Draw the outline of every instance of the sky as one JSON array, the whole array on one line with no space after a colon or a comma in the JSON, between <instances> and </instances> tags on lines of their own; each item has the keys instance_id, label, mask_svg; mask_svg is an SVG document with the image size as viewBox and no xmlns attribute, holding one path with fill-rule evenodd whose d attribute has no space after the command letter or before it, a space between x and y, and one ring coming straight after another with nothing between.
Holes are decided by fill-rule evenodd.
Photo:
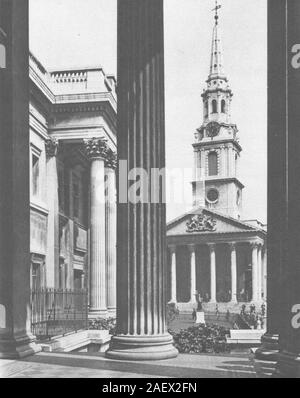
<instances>
[{"instance_id":1,"label":"sky","mask_svg":"<svg viewBox=\"0 0 300 398\"><path fill-rule=\"evenodd\" d=\"M245 186L243 194L243 219L258 219L263 222L267 222L267 0L252 0L247 2L239 0L221 0L222 8L220 12L220 25L222 36L225 69L234 95L232 105L232 122L238 125L240 143L243 148L240 161L239 178ZM167 168L192 168L194 163L192 143L196 129L202 124L202 103L201 96L209 71L211 40L214 21L213 14L215 0L165 0L165 55L166 151ZM107 73L116 73L117 18L116 14L117 0L29 0L30 6L30 49L47 69L101 65ZM167 204L167 215L168 221L188 210L188 204L184 203ZM185 187L190 192L188 180Z\"/></svg>"}]
</instances>

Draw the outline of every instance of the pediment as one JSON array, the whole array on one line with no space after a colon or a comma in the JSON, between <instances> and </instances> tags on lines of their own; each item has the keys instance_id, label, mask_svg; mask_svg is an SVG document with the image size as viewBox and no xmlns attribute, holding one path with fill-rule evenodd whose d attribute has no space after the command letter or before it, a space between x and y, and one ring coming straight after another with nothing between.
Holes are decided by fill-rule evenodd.
<instances>
[{"instance_id":1,"label":"pediment","mask_svg":"<svg viewBox=\"0 0 300 398\"><path fill-rule=\"evenodd\" d=\"M252 226L238 220L204 208L196 208L167 224L167 236L178 235L212 234L219 233L231 233L256 231L257 229Z\"/></svg>"}]
</instances>

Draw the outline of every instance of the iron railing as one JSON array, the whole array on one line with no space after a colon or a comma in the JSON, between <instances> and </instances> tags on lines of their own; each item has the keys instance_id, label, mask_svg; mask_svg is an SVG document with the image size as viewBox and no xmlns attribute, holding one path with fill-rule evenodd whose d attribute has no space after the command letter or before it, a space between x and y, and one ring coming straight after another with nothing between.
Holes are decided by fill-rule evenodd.
<instances>
[{"instance_id":1,"label":"iron railing","mask_svg":"<svg viewBox=\"0 0 300 398\"><path fill-rule=\"evenodd\" d=\"M39 339L46 339L79 330L88 328L88 305L87 292L85 289L75 290L42 288L44 289L36 289L31 291L31 332Z\"/></svg>"}]
</instances>

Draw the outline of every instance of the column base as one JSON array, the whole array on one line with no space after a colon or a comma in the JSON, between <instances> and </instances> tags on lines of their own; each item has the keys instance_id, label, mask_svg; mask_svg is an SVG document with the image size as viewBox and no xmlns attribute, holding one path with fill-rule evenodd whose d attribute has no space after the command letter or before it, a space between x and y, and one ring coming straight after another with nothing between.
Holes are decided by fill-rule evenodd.
<instances>
[{"instance_id":1,"label":"column base","mask_svg":"<svg viewBox=\"0 0 300 398\"><path fill-rule=\"evenodd\" d=\"M11 337L0 336L0 359L18 359L26 357L32 355L41 351L41 345L36 344L34 335L29 334L25 334L27 335L14 337L10 338Z\"/></svg>"},{"instance_id":2,"label":"column base","mask_svg":"<svg viewBox=\"0 0 300 398\"><path fill-rule=\"evenodd\" d=\"M111 307L113 308L108 308L108 316L114 318L116 318L116 307Z\"/></svg>"},{"instance_id":3,"label":"column base","mask_svg":"<svg viewBox=\"0 0 300 398\"><path fill-rule=\"evenodd\" d=\"M262 344L255 352L255 358L259 360L269 361L276 362L278 358L279 348L279 336L266 333L266 334L262 336L261 340Z\"/></svg>"},{"instance_id":4,"label":"column base","mask_svg":"<svg viewBox=\"0 0 300 398\"><path fill-rule=\"evenodd\" d=\"M106 309L90 309L88 314L88 318L91 319L103 318L107 318L108 316L108 310Z\"/></svg>"},{"instance_id":5,"label":"column base","mask_svg":"<svg viewBox=\"0 0 300 398\"><path fill-rule=\"evenodd\" d=\"M119 360L133 360L137 361L142 360L160 360L169 359L177 357L178 353L177 349L173 346L173 339L171 335L165 334L166 335L148 336L141 336L121 335L112 337L109 350L105 353L107 358Z\"/></svg>"},{"instance_id":6,"label":"column base","mask_svg":"<svg viewBox=\"0 0 300 398\"><path fill-rule=\"evenodd\" d=\"M278 354L277 358L278 360L276 374L278 376L286 378L300 378L300 353L295 354L289 352L283 351Z\"/></svg>"}]
</instances>

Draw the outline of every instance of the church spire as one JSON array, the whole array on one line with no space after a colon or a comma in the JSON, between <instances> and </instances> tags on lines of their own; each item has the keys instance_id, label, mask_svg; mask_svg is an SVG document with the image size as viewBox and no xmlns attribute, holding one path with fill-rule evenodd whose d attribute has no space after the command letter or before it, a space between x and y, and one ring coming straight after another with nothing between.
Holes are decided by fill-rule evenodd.
<instances>
[{"instance_id":1,"label":"church spire","mask_svg":"<svg viewBox=\"0 0 300 398\"><path fill-rule=\"evenodd\" d=\"M208 80L219 78L225 78L224 64L223 59L223 54L222 45L220 37L219 26L219 14L218 12L222 6L218 4L218 1L216 0L216 5L213 11L215 11L215 24L213 29L212 46L211 51L211 55L210 72Z\"/></svg>"}]
</instances>

